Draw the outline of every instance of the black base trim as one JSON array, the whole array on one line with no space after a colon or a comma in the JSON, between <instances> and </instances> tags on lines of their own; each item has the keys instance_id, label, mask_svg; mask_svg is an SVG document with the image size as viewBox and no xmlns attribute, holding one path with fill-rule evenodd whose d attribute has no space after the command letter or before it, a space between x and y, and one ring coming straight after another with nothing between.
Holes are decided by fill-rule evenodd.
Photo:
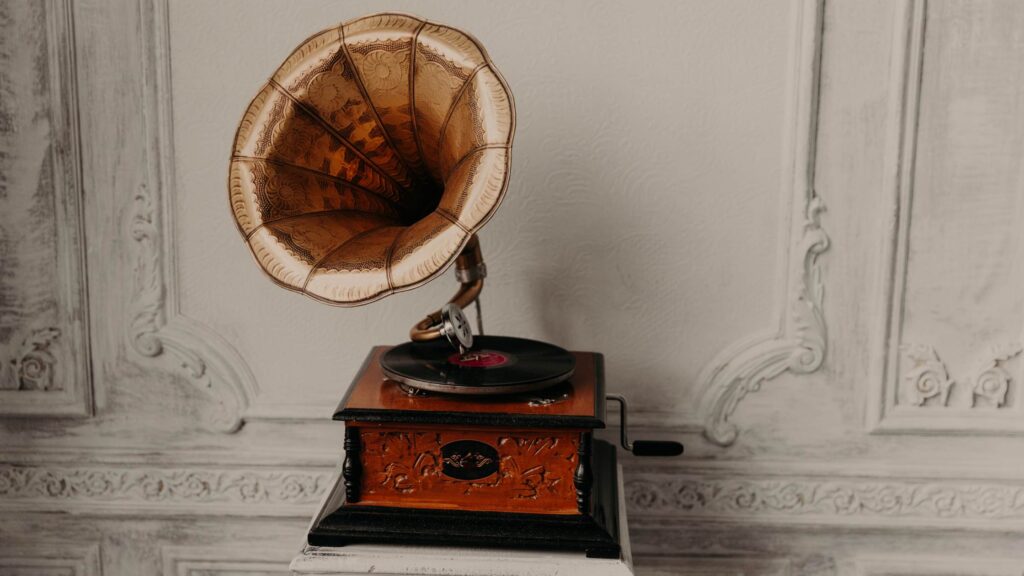
<instances>
[{"instance_id":1,"label":"black base trim","mask_svg":"<svg viewBox=\"0 0 1024 576\"><path fill-rule=\"evenodd\" d=\"M309 545L334 547L360 543L455 546L584 551L589 558L617 558L621 555L615 449L606 442L594 439L592 458L593 470L592 515L553 515L412 509L343 504L335 511L319 520L308 534Z\"/></svg>"}]
</instances>

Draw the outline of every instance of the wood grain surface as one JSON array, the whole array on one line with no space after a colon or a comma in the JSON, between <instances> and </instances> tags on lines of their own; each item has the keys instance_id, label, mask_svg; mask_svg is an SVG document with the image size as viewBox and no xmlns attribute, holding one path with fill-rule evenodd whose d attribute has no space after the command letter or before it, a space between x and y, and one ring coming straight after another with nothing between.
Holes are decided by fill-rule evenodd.
<instances>
[{"instance_id":1,"label":"wood grain surface","mask_svg":"<svg viewBox=\"0 0 1024 576\"><path fill-rule=\"evenodd\" d=\"M360 427L362 479L359 504L385 506L551 514L578 514L573 479L581 430L502 430L479 428L411 428L380 425ZM498 455L497 472L477 480L459 480L444 473L443 446L466 440L480 442L495 449Z\"/></svg>"}]
</instances>

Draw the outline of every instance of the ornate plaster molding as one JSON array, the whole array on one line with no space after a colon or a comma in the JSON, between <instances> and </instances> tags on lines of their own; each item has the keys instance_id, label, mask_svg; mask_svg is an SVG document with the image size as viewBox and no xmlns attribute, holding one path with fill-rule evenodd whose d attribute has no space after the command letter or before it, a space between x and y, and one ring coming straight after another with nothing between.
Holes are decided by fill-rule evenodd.
<instances>
[{"instance_id":1,"label":"ornate plaster molding","mask_svg":"<svg viewBox=\"0 0 1024 576\"><path fill-rule=\"evenodd\" d=\"M993 530L1024 530L1024 486L1019 482L1002 483L979 481L922 480L889 478L732 476L727 477L661 473L636 475L625 483L626 497L632 517L663 516L680 519L735 520L788 523L792 522L849 525L866 525L977 528Z\"/></svg>"},{"instance_id":2,"label":"ornate plaster molding","mask_svg":"<svg viewBox=\"0 0 1024 576\"><path fill-rule=\"evenodd\" d=\"M795 44L791 57L792 76L796 82L788 116L790 133L787 138L791 146L787 158L787 175L784 179L784 192L791 200L795 217L791 223L787 253L788 265L786 301L777 331L753 336L735 343L718 354L702 371L699 381L702 391L700 411L706 439L726 447L738 438L739 428L730 420L738 405L747 394L759 390L763 383L785 372L804 374L817 370L823 362L827 344L827 331L823 311L824 289L818 257L829 248L830 241L819 220L825 204L813 189L823 8L822 0L796 0L793 8Z\"/></svg>"},{"instance_id":3,"label":"ornate plaster molding","mask_svg":"<svg viewBox=\"0 0 1024 576\"><path fill-rule=\"evenodd\" d=\"M906 399L912 406L923 407L927 405L948 407L950 393L955 386L962 385L970 390L969 403L966 408L980 407L979 400L994 408L1005 407L1008 392L1015 379L1006 369L1005 363L1021 355L1022 346L1019 342L993 347L972 376L960 380L951 378L948 368L932 345L903 345L904 355L912 364L903 375L903 381L907 384Z\"/></svg>"},{"instance_id":4,"label":"ornate plaster molding","mask_svg":"<svg viewBox=\"0 0 1024 576\"><path fill-rule=\"evenodd\" d=\"M0 509L87 511L118 514L128 513L215 514L289 516L308 517L322 499L331 485L334 474L332 470L312 469L195 467L187 468L124 466L21 465L0 464Z\"/></svg>"},{"instance_id":5,"label":"ornate plaster molding","mask_svg":"<svg viewBox=\"0 0 1024 576\"><path fill-rule=\"evenodd\" d=\"M3 305L6 331L0 346L0 414L43 417L91 415L93 410L85 258L85 233L82 210L82 174L74 22L71 0L51 0L12 7L6 23L10 46L0 51L0 67L7 97L2 108L8 120L0 131L6 136L1 171L16 193L0 203L0 236L11 238L0 261L6 300ZM20 34L36 38L28 45ZM38 60L32 53L37 47L39 43Z\"/></svg>"},{"instance_id":6,"label":"ornate plaster molding","mask_svg":"<svg viewBox=\"0 0 1024 576\"><path fill-rule=\"evenodd\" d=\"M127 231L132 251L132 273L130 315L126 331L130 346L144 358L169 361L170 367L214 401L209 424L215 430L234 433L242 424L243 413L257 393L255 379L245 362L231 345L206 327L180 314L176 297L175 247L173 240L173 208L169 198L175 188L171 100L168 7L166 0L151 0L143 4L141 30L147 49L144 59L147 184L136 192Z\"/></svg>"},{"instance_id":7,"label":"ornate plaster molding","mask_svg":"<svg viewBox=\"0 0 1024 576\"><path fill-rule=\"evenodd\" d=\"M954 381L950 378L948 370L932 346L919 345L915 346L904 346L907 358L912 362L912 366L903 376L904 381L909 385L908 398L910 403L915 406L923 406L931 399L936 398L939 405L946 407Z\"/></svg>"},{"instance_id":8,"label":"ornate plaster molding","mask_svg":"<svg viewBox=\"0 0 1024 576\"><path fill-rule=\"evenodd\" d=\"M973 478L941 478L881 475L845 476L829 471L791 473L741 473L728 467L681 471L676 468L641 471L626 476L625 496L632 521L737 521L770 524L803 524L899 528L904 527L1024 531L1024 485L1017 476L993 480ZM79 466L72 464L39 464L0 464L0 511L54 511L109 515L218 515L308 518L337 480L337 470L330 468L290 467L156 466L140 464L114 464Z\"/></svg>"},{"instance_id":9,"label":"ornate plaster molding","mask_svg":"<svg viewBox=\"0 0 1024 576\"><path fill-rule=\"evenodd\" d=\"M862 556L854 558L853 563L857 576L930 576L938 574L954 574L970 576L1020 576L1024 571L1024 557L1012 558L1002 558L989 555L949 556L938 556L934 554L917 556L909 555L894 555Z\"/></svg>"},{"instance_id":10,"label":"ornate plaster molding","mask_svg":"<svg viewBox=\"0 0 1024 576\"><path fill-rule=\"evenodd\" d=\"M1017 406L1006 406L1016 380L1004 366L1021 353L1021 342L1000 343L987 352L974 372L960 377L952 373L938 350L929 344L904 341L904 305L910 250L911 206L914 201L915 182L914 177L919 135L919 119L922 101L923 63L926 44L928 0L902 0L894 11L895 15L892 64L889 81L889 105L886 140L884 184L887 196L885 236L881 258L884 267L875 305L877 321L873 334L870 392L867 402L867 428L876 433L891 432L929 434L966 431L999 434L1016 434L1024 431L1024 423Z\"/></svg>"},{"instance_id":11,"label":"ornate plaster molding","mask_svg":"<svg viewBox=\"0 0 1024 576\"><path fill-rule=\"evenodd\" d=\"M85 545L69 544L65 541L44 541L32 540L23 542L13 541L0 543L0 574L56 574L76 576L102 576L100 547L99 543Z\"/></svg>"},{"instance_id":12,"label":"ornate plaster molding","mask_svg":"<svg viewBox=\"0 0 1024 576\"><path fill-rule=\"evenodd\" d=\"M642 576L722 576L726 575L737 576L802 576L809 573L803 572L790 558L743 557L739 555L730 558L719 554L712 553L707 555L648 555L634 554L637 560L636 573ZM818 572L814 576L824 576L828 573Z\"/></svg>"},{"instance_id":13,"label":"ornate plaster molding","mask_svg":"<svg viewBox=\"0 0 1024 576\"><path fill-rule=\"evenodd\" d=\"M0 390L60 390L63 384L53 376L58 357L51 352L50 347L61 335L60 328L48 327L33 331L23 338L19 346L5 351L4 347L0 347Z\"/></svg>"},{"instance_id":14,"label":"ornate plaster molding","mask_svg":"<svg viewBox=\"0 0 1024 576\"><path fill-rule=\"evenodd\" d=\"M1005 368L1005 364L1014 358L1019 357L1023 349L1021 343L1016 343L1005 346L994 347L991 352L991 356L979 367L971 385L971 408L979 406L979 399L985 399L992 407L1000 408L1005 406L1010 386L1013 381L1013 377Z\"/></svg>"},{"instance_id":15,"label":"ornate plaster molding","mask_svg":"<svg viewBox=\"0 0 1024 576\"><path fill-rule=\"evenodd\" d=\"M284 575L290 573L289 563L296 550L287 549L273 550L246 548L171 546L162 546L161 553L165 576L209 576L216 574Z\"/></svg>"}]
</instances>

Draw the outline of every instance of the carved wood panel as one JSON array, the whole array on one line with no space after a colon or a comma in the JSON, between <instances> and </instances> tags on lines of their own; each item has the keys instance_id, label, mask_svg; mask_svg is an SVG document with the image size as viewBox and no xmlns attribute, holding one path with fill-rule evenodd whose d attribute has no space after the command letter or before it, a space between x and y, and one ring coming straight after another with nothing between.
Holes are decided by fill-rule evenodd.
<instances>
[{"instance_id":1,"label":"carved wood panel","mask_svg":"<svg viewBox=\"0 0 1024 576\"><path fill-rule=\"evenodd\" d=\"M572 475L576 467L580 430L517 431L510 432L482 429L429 429L412 431L406 428L360 427L362 474L360 484L360 504L436 508L452 508L452 503L465 503L461 507L482 510L561 514L577 514L576 492ZM467 440L491 447L497 454L495 463L486 450L464 452L445 449ZM495 470L481 478L461 479L456 472L479 464L486 471Z\"/></svg>"}]
</instances>

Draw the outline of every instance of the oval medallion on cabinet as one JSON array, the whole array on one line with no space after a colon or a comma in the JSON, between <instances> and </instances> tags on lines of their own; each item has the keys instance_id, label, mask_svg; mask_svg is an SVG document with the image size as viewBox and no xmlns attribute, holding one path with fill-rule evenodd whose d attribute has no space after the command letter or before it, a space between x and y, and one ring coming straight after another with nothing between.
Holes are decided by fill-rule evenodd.
<instances>
[{"instance_id":1,"label":"oval medallion on cabinet","mask_svg":"<svg viewBox=\"0 0 1024 576\"><path fill-rule=\"evenodd\" d=\"M445 475L460 480L475 480L484 478L498 472L499 459L498 452L494 447L482 442L471 440L460 440L444 445L441 450L443 466L442 470Z\"/></svg>"}]
</instances>

